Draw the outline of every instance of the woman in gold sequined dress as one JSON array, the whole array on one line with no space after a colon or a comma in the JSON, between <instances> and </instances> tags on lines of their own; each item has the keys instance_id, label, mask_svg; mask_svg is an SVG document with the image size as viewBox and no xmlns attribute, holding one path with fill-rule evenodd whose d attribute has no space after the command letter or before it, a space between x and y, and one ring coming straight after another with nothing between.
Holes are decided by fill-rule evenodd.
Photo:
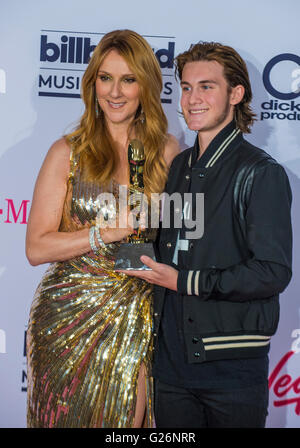
<instances>
[{"instance_id":1,"label":"woman in gold sequined dress","mask_svg":"<svg viewBox=\"0 0 300 448\"><path fill-rule=\"evenodd\" d=\"M46 157L36 183L28 225L26 244L27 257L32 265L50 263L37 289L31 308L27 336L28 378L28 427L100 427L107 428L153 426L152 383L150 373L151 360L152 290L149 284L113 270L114 258L118 244L132 232L132 228L99 228L96 219L103 206L98 200L100 193L113 193L118 205L119 186L128 184L128 169L127 150L129 141L136 137L143 142L146 158L144 170L145 193L149 194L163 191L169 163L179 151L176 139L167 134L167 123L160 101L162 82L160 68L151 48L141 36L129 29L109 33L100 41L83 76L82 93L85 111L76 130L53 144Z\"/></svg>"}]
</instances>

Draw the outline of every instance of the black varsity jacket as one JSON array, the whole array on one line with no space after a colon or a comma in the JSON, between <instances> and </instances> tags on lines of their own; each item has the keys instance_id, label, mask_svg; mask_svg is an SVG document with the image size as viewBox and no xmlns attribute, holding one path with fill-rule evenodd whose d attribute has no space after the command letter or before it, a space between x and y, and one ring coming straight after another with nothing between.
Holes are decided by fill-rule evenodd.
<instances>
[{"instance_id":1,"label":"black varsity jacket","mask_svg":"<svg viewBox=\"0 0 300 448\"><path fill-rule=\"evenodd\" d=\"M277 329L279 314L279 295L287 286L291 278L292 250L292 234L290 214L291 200L291 189L284 168L265 152L245 141L233 121L214 138L213 145L217 148L203 168L197 168L197 138L194 147L185 150L175 158L170 169L166 190L167 194L179 193L183 201L185 192L204 193L204 231L201 237L186 242L186 250L181 252L184 269L179 269L178 284L178 293L182 298L184 340L188 362L202 362L208 360L265 356L269 349L270 339ZM171 211L170 228L161 228L158 243L158 261L178 268L174 261L174 253L178 237L178 230L175 226L176 214L183 212L175 205ZM158 334L166 290L155 285L154 304L154 337Z\"/></svg>"}]
</instances>

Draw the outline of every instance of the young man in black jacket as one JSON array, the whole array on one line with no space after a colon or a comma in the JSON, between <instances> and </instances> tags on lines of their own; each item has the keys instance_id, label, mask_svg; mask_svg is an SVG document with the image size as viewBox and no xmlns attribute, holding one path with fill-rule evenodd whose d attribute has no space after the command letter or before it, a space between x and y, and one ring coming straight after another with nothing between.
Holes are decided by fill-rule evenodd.
<instances>
[{"instance_id":1,"label":"young man in black jacket","mask_svg":"<svg viewBox=\"0 0 300 448\"><path fill-rule=\"evenodd\" d=\"M265 152L245 141L242 134L249 132L255 118L250 107L252 95L247 69L244 61L233 48L216 43L198 43L177 57L176 66L182 89L181 107L188 127L198 133L195 144L175 158L170 169L166 192L170 200L164 202L168 206L173 203L171 195L177 194L175 205L164 212L159 241L159 263L143 256L141 260L153 270L130 273L155 284L154 309L154 356L153 375L156 381L155 414L157 427L264 427L268 409L268 354L271 336L276 332L279 316L279 295L287 286L291 277L292 234L290 217L291 193L288 179L283 168Z\"/></svg>"}]
</instances>

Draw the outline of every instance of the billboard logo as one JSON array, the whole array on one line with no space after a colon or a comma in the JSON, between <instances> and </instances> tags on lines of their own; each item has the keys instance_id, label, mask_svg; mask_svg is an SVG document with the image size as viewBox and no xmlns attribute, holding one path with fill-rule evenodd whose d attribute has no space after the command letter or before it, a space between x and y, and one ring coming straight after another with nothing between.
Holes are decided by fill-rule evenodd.
<instances>
[{"instance_id":1,"label":"billboard logo","mask_svg":"<svg viewBox=\"0 0 300 448\"><path fill-rule=\"evenodd\" d=\"M6 74L4 70L2 69L0 69L0 92L1 94L5 94L6 92Z\"/></svg>"},{"instance_id":2,"label":"billboard logo","mask_svg":"<svg viewBox=\"0 0 300 448\"><path fill-rule=\"evenodd\" d=\"M0 329L0 353L6 353L6 334L4 330L2 329Z\"/></svg>"},{"instance_id":3,"label":"billboard logo","mask_svg":"<svg viewBox=\"0 0 300 448\"><path fill-rule=\"evenodd\" d=\"M48 35L41 35L40 60L42 62L54 62L58 61L62 63L68 63L87 64L89 61L93 51L96 47L97 44L91 45L91 39L86 37L76 37L72 36L62 35L60 39L60 43L48 42Z\"/></svg>"},{"instance_id":4,"label":"billboard logo","mask_svg":"<svg viewBox=\"0 0 300 448\"><path fill-rule=\"evenodd\" d=\"M260 116L261 120L271 119L288 120L300 120L300 104L295 101L300 95L300 56L289 53L283 53L272 58L266 65L263 72L263 84L270 95L274 98L261 104L262 111ZM279 84L284 84L280 86Z\"/></svg>"},{"instance_id":5,"label":"billboard logo","mask_svg":"<svg viewBox=\"0 0 300 448\"><path fill-rule=\"evenodd\" d=\"M60 31L42 30L40 41L40 71L38 81L38 92L39 96L76 98L80 98L80 89L82 77L93 52L101 38L106 33L89 33ZM172 97L174 77L173 68L173 61L175 53L175 46L174 37L158 36L144 36L151 46L156 56L162 70L164 85L161 97L162 103L172 103Z\"/></svg>"}]
</instances>

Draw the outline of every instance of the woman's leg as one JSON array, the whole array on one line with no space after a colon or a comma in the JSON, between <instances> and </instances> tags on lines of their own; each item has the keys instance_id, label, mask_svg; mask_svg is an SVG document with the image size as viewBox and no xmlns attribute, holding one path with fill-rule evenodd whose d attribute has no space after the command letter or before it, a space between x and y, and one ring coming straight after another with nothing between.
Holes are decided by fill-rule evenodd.
<instances>
[{"instance_id":1,"label":"woman's leg","mask_svg":"<svg viewBox=\"0 0 300 448\"><path fill-rule=\"evenodd\" d=\"M146 376L147 374L145 365L142 362L140 369L138 377L137 386L137 398L136 402L135 415L134 419L133 428L139 428L143 427L144 419L145 419L146 403Z\"/></svg>"}]
</instances>

